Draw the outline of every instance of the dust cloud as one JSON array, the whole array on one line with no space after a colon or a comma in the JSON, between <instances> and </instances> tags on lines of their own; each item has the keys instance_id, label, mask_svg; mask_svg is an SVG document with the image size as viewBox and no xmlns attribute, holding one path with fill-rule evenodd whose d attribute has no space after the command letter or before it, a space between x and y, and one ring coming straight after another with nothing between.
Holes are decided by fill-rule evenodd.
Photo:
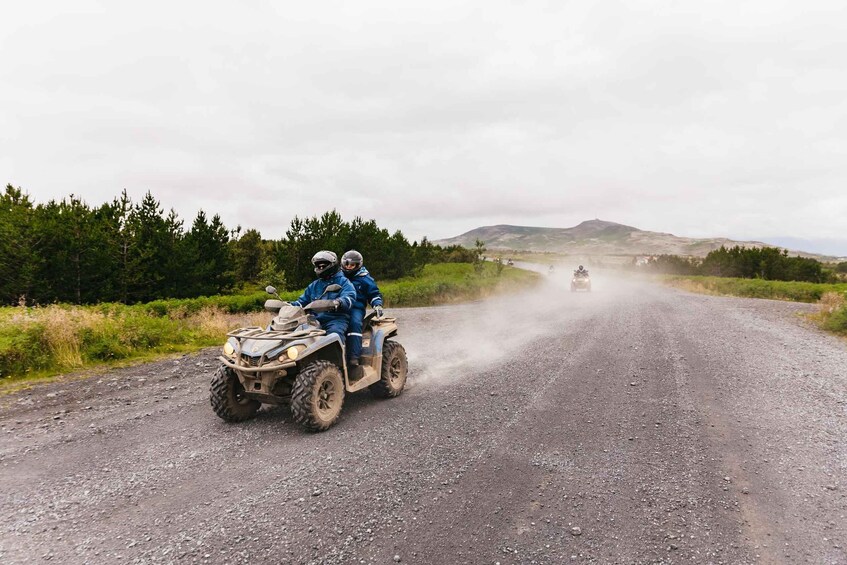
<instances>
[{"instance_id":1,"label":"dust cloud","mask_svg":"<svg viewBox=\"0 0 847 565\"><path fill-rule=\"evenodd\" d=\"M538 286L529 290L466 304L416 309L425 312L415 324L404 325L402 310L390 313L397 316L400 329L398 340L406 347L410 368L410 383L411 387L447 385L462 378L463 374L493 367L506 361L511 355L546 335L557 335L607 309L616 302L635 292L636 283L623 279L624 275L616 271L591 270L592 292L570 292L570 280L574 266L556 265L554 273L549 273L547 265L516 264L522 268L543 273L544 281Z\"/></svg>"}]
</instances>

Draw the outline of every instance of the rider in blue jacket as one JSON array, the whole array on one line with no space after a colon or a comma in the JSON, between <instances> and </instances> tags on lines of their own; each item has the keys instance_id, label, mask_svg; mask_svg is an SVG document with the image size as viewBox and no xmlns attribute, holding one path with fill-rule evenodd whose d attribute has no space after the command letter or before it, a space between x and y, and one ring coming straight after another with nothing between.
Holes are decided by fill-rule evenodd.
<instances>
[{"instance_id":1,"label":"rider in blue jacket","mask_svg":"<svg viewBox=\"0 0 847 565\"><path fill-rule=\"evenodd\" d=\"M378 318L383 317L383 298L375 281L363 264L363 257L358 251L350 250L345 253L342 258L342 269L344 274L352 283L356 287L357 299L351 310L350 324L347 336L347 350L348 364L354 367L358 366L362 347L362 333L364 316L368 303L372 306Z\"/></svg>"},{"instance_id":2,"label":"rider in blue jacket","mask_svg":"<svg viewBox=\"0 0 847 565\"><path fill-rule=\"evenodd\" d=\"M313 256L311 261L318 279L309 284L302 295L290 304L303 307L315 300L332 300L335 304L335 311L318 313L316 317L322 328L329 334L337 334L344 342L350 319L350 313L355 304L357 295L354 285L340 272L340 267L336 253L329 251L320 251ZM340 286L342 290L329 292L325 291L332 283Z\"/></svg>"}]
</instances>

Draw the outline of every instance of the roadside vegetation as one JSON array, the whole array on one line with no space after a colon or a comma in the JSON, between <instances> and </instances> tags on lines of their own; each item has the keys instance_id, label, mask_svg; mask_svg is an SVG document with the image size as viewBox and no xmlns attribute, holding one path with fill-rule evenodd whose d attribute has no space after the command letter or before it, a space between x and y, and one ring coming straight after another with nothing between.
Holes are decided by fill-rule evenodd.
<instances>
[{"instance_id":1,"label":"roadside vegetation","mask_svg":"<svg viewBox=\"0 0 847 565\"><path fill-rule=\"evenodd\" d=\"M672 286L695 292L708 294L804 302L811 303L818 302L826 293L842 293L847 292L847 283L815 283L795 281L779 281L707 276L688 276L668 275L661 278L664 282Z\"/></svg>"},{"instance_id":2,"label":"roadside vegetation","mask_svg":"<svg viewBox=\"0 0 847 565\"><path fill-rule=\"evenodd\" d=\"M660 274L666 284L689 291L709 294L794 301L820 304L820 313L810 316L823 328L829 331L847 335L847 307L844 300L847 295L847 263L826 264L811 258L789 256L788 251L775 248L748 248L735 246L731 248L722 247L709 253L704 259L671 255L662 255L650 258L645 264L633 265L632 269L642 273Z\"/></svg>"},{"instance_id":3,"label":"roadside vegetation","mask_svg":"<svg viewBox=\"0 0 847 565\"><path fill-rule=\"evenodd\" d=\"M0 382L45 377L85 367L148 359L165 354L185 352L223 343L226 331L243 326L265 326L271 315L261 310L268 296L264 291L254 290L240 294L184 299L157 300L141 304L102 303L95 305L54 304L36 307L24 305L0 308ZM479 271L473 263L427 264L417 276L379 282L388 307L419 306L472 300L534 284L540 279L539 275L523 270L485 263ZM282 299L292 300L299 296L299 291L281 292Z\"/></svg>"},{"instance_id":4,"label":"roadside vegetation","mask_svg":"<svg viewBox=\"0 0 847 565\"><path fill-rule=\"evenodd\" d=\"M419 306L481 298L495 292L534 283L537 274L485 263L483 241L474 248L433 245L426 239L410 242L399 229L393 233L359 217L347 222L334 210L308 218L294 217L282 239L264 239L256 229L228 228L217 214L210 217L201 209L188 229L173 209L168 213L149 191L140 202L133 202L125 191L112 201L94 207L72 195L59 201L35 203L25 191L8 184L0 196L0 380L53 374L101 363L112 363L184 351L221 343L227 330L244 325L265 325L270 317L261 310L268 296L262 289L269 283L278 289L283 299L295 299L314 276L311 258L318 250L332 250L340 257L346 250L355 249L364 255L367 268L380 284L388 307Z\"/></svg>"},{"instance_id":5,"label":"roadside vegetation","mask_svg":"<svg viewBox=\"0 0 847 565\"><path fill-rule=\"evenodd\" d=\"M643 272L689 276L693 275L776 281L798 281L816 283L835 283L841 280L840 265L827 265L811 258L796 256L789 256L788 251L770 247L756 248L736 247L728 248L722 247L709 253L705 258L685 257L673 255L662 255L651 257L644 265L632 266L639 271Z\"/></svg>"},{"instance_id":6,"label":"roadside vegetation","mask_svg":"<svg viewBox=\"0 0 847 565\"><path fill-rule=\"evenodd\" d=\"M823 329L846 336L847 336L847 292L828 292L823 295L819 303L820 311L816 314L812 315L812 319L816 321Z\"/></svg>"},{"instance_id":7,"label":"roadside vegetation","mask_svg":"<svg viewBox=\"0 0 847 565\"><path fill-rule=\"evenodd\" d=\"M847 335L847 283L815 283L792 281L774 281L758 279L749 279L718 277L666 275L660 278L665 284L688 291L712 295L733 296L813 303L818 303L819 311L809 317L822 328L841 335Z\"/></svg>"},{"instance_id":8,"label":"roadside vegetation","mask_svg":"<svg viewBox=\"0 0 847 565\"><path fill-rule=\"evenodd\" d=\"M642 273L660 274L665 283L688 291L719 295L819 303L821 311L810 317L823 328L832 332L847 335L847 306L844 301L847 294L847 262L827 264L808 257L790 257L787 250L771 247L737 247L722 247L711 252L703 259L673 255L661 255L651 258L644 264L633 264L631 268Z\"/></svg>"}]
</instances>

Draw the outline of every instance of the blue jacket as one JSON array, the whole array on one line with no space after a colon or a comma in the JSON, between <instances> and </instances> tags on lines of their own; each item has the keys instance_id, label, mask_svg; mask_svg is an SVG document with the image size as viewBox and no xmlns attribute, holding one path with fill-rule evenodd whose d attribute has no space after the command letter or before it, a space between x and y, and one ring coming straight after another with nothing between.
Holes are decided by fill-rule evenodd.
<instances>
[{"instance_id":1,"label":"blue jacket","mask_svg":"<svg viewBox=\"0 0 847 565\"><path fill-rule=\"evenodd\" d=\"M350 279L355 288L357 295L356 303L353 308L366 310L368 303L373 307L383 305L383 300L379 289L375 281L363 265Z\"/></svg>"},{"instance_id":2,"label":"blue jacket","mask_svg":"<svg viewBox=\"0 0 847 565\"><path fill-rule=\"evenodd\" d=\"M317 279L311 283L297 300L290 303L302 307L317 299L330 300L339 299L340 303L338 311L321 313L316 316L319 322L324 323L332 320L341 319L349 320L349 313L356 301L357 295L354 285L340 271L328 279ZM323 293L330 284L337 284L341 286L341 291Z\"/></svg>"}]
</instances>

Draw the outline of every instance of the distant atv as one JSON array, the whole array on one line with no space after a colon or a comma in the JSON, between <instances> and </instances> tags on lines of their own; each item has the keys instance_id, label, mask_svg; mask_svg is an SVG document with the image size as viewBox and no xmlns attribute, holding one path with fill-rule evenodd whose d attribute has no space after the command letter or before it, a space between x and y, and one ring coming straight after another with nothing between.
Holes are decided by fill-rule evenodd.
<instances>
[{"instance_id":1,"label":"distant atv","mask_svg":"<svg viewBox=\"0 0 847 565\"><path fill-rule=\"evenodd\" d=\"M211 382L210 391L211 406L217 415L228 422L240 422L253 418L262 404L289 404L293 419L309 431L324 431L336 423L342 410L345 394L368 388L378 397L388 398L400 395L405 387L408 366L405 350L399 343L389 339L397 335L396 318L385 317L377 318L372 313L364 319L361 365L349 371L345 359L345 344L337 334L326 334L312 314L334 309L333 301L317 300L301 308L274 298L265 302L265 309L276 314L269 328L247 327L230 332L219 359L222 363ZM329 285L327 292L339 291L338 285ZM274 287L266 287L270 294L276 294Z\"/></svg>"},{"instance_id":2,"label":"distant atv","mask_svg":"<svg viewBox=\"0 0 847 565\"><path fill-rule=\"evenodd\" d=\"M589 275L587 271L574 271L574 274L570 284L570 288L571 292L575 292L578 290L585 290L589 292L591 291L591 280Z\"/></svg>"}]
</instances>

